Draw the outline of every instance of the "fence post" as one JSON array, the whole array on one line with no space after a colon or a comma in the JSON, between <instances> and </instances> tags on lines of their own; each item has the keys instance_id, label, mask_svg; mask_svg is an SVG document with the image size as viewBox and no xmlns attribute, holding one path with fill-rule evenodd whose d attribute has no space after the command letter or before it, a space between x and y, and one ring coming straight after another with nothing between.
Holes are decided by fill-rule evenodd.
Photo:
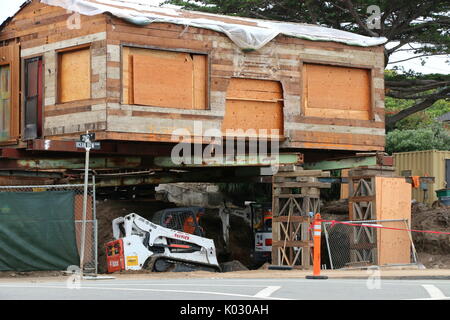
<instances>
[{"instance_id":1,"label":"fence post","mask_svg":"<svg viewBox=\"0 0 450 320\"><path fill-rule=\"evenodd\" d=\"M326 276L320 276L321 264L321 217L319 213L318 213L314 216L313 225L313 237L314 241L313 248L313 273L312 277L311 275L306 276L306 279L328 279L328 277Z\"/></svg>"},{"instance_id":2,"label":"fence post","mask_svg":"<svg viewBox=\"0 0 450 320\"><path fill-rule=\"evenodd\" d=\"M87 145L85 149L86 149L85 161L84 180L84 186L83 207L82 224L81 245L80 262L81 276L83 276L84 270L84 262L86 234L86 226L87 204L88 193L89 173L89 154L91 147ZM87 142L90 142L89 138L87 138Z\"/></svg>"}]
</instances>

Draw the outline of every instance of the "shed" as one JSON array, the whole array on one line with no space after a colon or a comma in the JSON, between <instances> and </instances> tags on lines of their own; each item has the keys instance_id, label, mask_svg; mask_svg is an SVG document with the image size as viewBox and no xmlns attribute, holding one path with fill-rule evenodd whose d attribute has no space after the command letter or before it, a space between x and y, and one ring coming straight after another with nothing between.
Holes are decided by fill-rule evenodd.
<instances>
[{"instance_id":1,"label":"shed","mask_svg":"<svg viewBox=\"0 0 450 320\"><path fill-rule=\"evenodd\" d=\"M418 151L410 152L394 153L394 160L396 172L398 175L419 176L426 176L435 177L435 183L428 186L429 187L427 203L431 204L438 199L435 191L444 188L450 188L450 151L426 150L428 151ZM413 188L412 197L418 201L424 201L424 191L420 188Z\"/></svg>"}]
</instances>

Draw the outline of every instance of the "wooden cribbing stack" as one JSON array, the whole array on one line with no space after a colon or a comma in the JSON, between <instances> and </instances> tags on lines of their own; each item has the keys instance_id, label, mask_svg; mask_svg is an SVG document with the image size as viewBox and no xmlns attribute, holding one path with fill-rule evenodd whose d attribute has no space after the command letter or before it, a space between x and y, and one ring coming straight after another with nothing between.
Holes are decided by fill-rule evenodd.
<instances>
[{"instance_id":1,"label":"wooden cribbing stack","mask_svg":"<svg viewBox=\"0 0 450 320\"><path fill-rule=\"evenodd\" d=\"M387 227L393 227L408 228L411 220L411 185L402 177L395 176L394 168L382 166L369 166L352 169L349 173L349 218L353 221L374 221ZM347 265L352 267L359 266L393 264L407 264L411 262L411 241L408 232L377 229L363 226L358 228L352 228L350 236L350 261Z\"/></svg>"},{"instance_id":2,"label":"wooden cribbing stack","mask_svg":"<svg viewBox=\"0 0 450 320\"><path fill-rule=\"evenodd\" d=\"M320 188L331 188L331 183L318 182L318 177L329 177L331 173L318 170L304 170L301 166L289 165L280 167L278 173L273 176L272 209L273 214L272 229L273 236L272 249L272 265L279 266L287 266L300 269L309 269L311 266L311 248L313 245L309 228L312 220L310 213L314 214L320 212Z\"/></svg>"}]
</instances>

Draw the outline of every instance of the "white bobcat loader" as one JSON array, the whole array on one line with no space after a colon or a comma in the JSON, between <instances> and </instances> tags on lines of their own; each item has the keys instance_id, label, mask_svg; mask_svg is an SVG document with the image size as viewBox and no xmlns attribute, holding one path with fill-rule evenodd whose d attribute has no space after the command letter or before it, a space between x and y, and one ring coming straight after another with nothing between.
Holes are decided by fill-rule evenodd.
<instances>
[{"instance_id":1,"label":"white bobcat loader","mask_svg":"<svg viewBox=\"0 0 450 320\"><path fill-rule=\"evenodd\" d=\"M106 254L107 258L108 272L112 272L124 270L137 270L146 269L152 271L161 272L172 271L176 272L200 270L213 271L221 271L216 256L216 250L213 240L180 231L167 228L149 221L133 212L125 216L114 219L112 223L114 241L106 243Z\"/></svg>"}]
</instances>

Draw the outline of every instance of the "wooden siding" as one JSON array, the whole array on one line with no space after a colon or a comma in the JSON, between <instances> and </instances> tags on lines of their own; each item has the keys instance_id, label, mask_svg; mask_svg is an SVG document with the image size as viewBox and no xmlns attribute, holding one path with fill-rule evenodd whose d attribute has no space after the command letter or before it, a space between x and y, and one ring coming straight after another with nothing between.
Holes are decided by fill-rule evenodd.
<instances>
[{"instance_id":1,"label":"wooden siding","mask_svg":"<svg viewBox=\"0 0 450 320\"><path fill-rule=\"evenodd\" d=\"M382 46L365 48L329 42L317 42L279 36L260 50L244 53L231 42L225 35L209 30L163 23L153 23L144 27L137 27L114 17L108 17L107 47L108 53L108 101L115 98L119 102L108 102L107 131L120 133L122 139L128 131L131 137L159 141L171 142L171 134L175 129L184 128L194 132L195 120L201 121L203 131L213 128L223 131L230 127L230 114L237 110L247 115L245 119L239 119L242 130L254 126L256 130L261 127L281 127L284 140L280 146L287 148L291 147L321 149L356 150L366 151L373 150L383 150L385 141L384 124L384 59ZM189 110L137 105L126 99L127 81L121 68L127 68L126 57L128 49L133 46L190 52L199 52L207 54L210 62L209 83L209 110ZM358 80L365 78L370 84L362 94L367 100L359 116L349 116L346 109L341 117L325 117L321 114L305 114L302 110L303 87L304 83L303 65L309 63L364 69L365 75L360 75ZM226 99L233 79L249 79L279 83L282 89L281 114L276 113L272 120L267 118L257 121L259 114L254 109L254 103L239 103L241 107L232 106L231 99ZM329 90L324 90L322 96L333 95ZM115 78L118 73L122 76L120 81ZM124 84L124 92L121 91L121 80ZM282 125L274 124L283 119Z\"/></svg>"},{"instance_id":2,"label":"wooden siding","mask_svg":"<svg viewBox=\"0 0 450 320\"><path fill-rule=\"evenodd\" d=\"M80 16L80 29L68 25L69 18L74 14L59 7L47 6L35 0L17 13L13 18L0 32L0 42L20 44L20 54L17 50L17 59L25 59L38 56L43 56L44 72L43 82L44 88L43 111L43 133L45 137L66 134L78 134L87 130L106 130L106 15L86 16ZM91 97L87 99L83 97L74 97L74 101L63 103L58 103L58 52L81 46L90 46L91 74Z\"/></svg>"}]
</instances>

